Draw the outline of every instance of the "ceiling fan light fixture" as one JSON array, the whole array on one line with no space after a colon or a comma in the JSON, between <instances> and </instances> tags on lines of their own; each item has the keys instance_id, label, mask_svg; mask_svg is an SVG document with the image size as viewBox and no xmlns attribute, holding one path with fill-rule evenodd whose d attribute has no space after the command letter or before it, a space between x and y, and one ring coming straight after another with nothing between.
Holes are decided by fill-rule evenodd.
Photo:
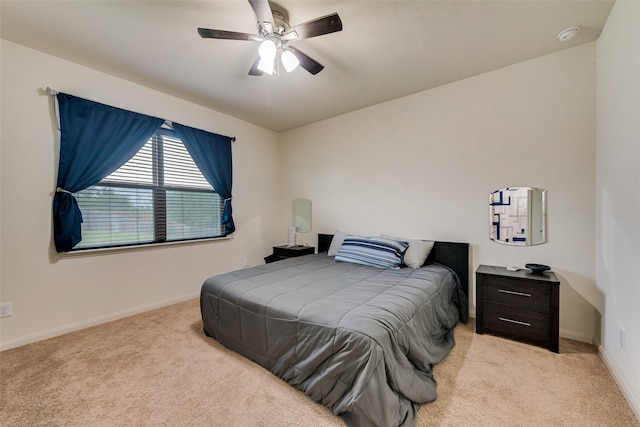
<instances>
[{"instance_id":1,"label":"ceiling fan light fixture","mask_svg":"<svg viewBox=\"0 0 640 427\"><path fill-rule=\"evenodd\" d=\"M268 59L272 61L275 59L277 50L276 44L270 39L267 39L260 44L258 51L260 58L264 60Z\"/></svg>"},{"instance_id":2,"label":"ceiling fan light fixture","mask_svg":"<svg viewBox=\"0 0 640 427\"><path fill-rule=\"evenodd\" d=\"M300 62L293 52L289 49L285 49L281 55L281 60L282 64L287 72L291 72L299 66Z\"/></svg>"},{"instance_id":3,"label":"ceiling fan light fixture","mask_svg":"<svg viewBox=\"0 0 640 427\"><path fill-rule=\"evenodd\" d=\"M287 47L288 43L295 40L307 39L342 31L342 22L337 12L304 22L293 27L289 26L289 16L286 10L270 0L248 0L257 20L258 34L214 29L198 28L198 34L203 38L252 41L260 43L258 50L258 58L254 60L248 74L252 76L259 76L265 73L279 75L281 66L290 72L299 67L314 75L325 69L323 65L294 47Z\"/></svg>"}]
</instances>

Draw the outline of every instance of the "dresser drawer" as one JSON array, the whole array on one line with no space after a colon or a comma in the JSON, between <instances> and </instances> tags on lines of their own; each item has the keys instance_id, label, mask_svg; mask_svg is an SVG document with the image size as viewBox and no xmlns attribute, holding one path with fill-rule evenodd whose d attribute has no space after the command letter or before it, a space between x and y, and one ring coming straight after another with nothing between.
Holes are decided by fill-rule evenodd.
<instances>
[{"instance_id":1,"label":"dresser drawer","mask_svg":"<svg viewBox=\"0 0 640 427\"><path fill-rule=\"evenodd\" d=\"M498 335L502 335L519 340L545 345L549 343L550 329L550 320L548 314L535 311L529 311L490 302L484 302L483 306L484 324L484 328L485 332L494 333Z\"/></svg>"},{"instance_id":2,"label":"dresser drawer","mask_svg":"<svg viewBox=\"0 0 640 427\"><path fill-rule=\"evenodd\" d=\"M542 311L548 313L550 310L550 303L551 291L548 284L500 277L485 275L483 278L483 300L495 302L521 308Z\"/></svg>"}]
</instances>

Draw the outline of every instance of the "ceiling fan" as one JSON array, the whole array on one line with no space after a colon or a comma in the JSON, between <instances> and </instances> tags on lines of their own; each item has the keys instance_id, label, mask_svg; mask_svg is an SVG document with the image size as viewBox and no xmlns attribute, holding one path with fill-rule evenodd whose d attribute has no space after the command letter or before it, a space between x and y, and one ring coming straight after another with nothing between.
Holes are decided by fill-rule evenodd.
<instances>
[{"instance_id":1,"label":"ceiling fan","mask_svg":"<svg viewBox=\"0 0 640 427\"><path fill-rule=\"evenodd\" d=\"M257 18L258 34L252 34L214 29L198 28L199 35L203 38L256 41L260 43L258 52L259 56L254 62L248 74L254 76L278 73L280 62L287 72L293 71L298 65L314 75L323 70L324 66L299 50L289 45L292 41L310 38L343 30L342 23L337 13L328 15L291 27L288 22L289 18L287 10L275 3L264 0L248 0Z\"/></svg>"}]
</instances>

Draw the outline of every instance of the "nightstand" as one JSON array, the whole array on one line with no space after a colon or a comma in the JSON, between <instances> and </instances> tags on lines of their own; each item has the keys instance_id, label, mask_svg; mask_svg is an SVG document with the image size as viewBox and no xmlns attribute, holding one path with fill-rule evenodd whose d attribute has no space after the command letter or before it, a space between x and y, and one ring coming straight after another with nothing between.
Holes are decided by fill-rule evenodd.
<instances>
[{"instance_id":1,"label":"nightstand","mask_svg":"<svg viewBox=\"0 0 640 427\"><path fill-rule=\"evenodd\" d=\"M547 272L543 275L534 275L527 269L510 271L503 267L480 265L476 271L476 330L478 334L488 333L544 347L554 352L559 353L559 281L553 272Z\"/></svg>"},{"instance_id":2,"label":"nightstand","mask_svg":"<svg viewBox=\"0 0 640 427\"><path fill-rule=\"evenodd\" d=\"M301 256L315 253L315 247L307 246L274 246L272 255L265 258L265 262L269 263L283 259Z\"/></svg>"}]
</instances>

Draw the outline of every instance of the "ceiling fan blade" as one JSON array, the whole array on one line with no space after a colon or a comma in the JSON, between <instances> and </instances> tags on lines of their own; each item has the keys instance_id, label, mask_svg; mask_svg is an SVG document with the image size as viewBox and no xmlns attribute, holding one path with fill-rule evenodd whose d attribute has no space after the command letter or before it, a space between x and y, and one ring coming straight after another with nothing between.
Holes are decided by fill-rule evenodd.
<instances>
[{"instance_id":1,"label":"ceiling fan blade","mask_svg":"<svg viewBox=\"0 0 640 427\"><path fill-rule=\"evenodd\" d=\"M267 0L248 0L258 20L261 24L267 22L273 26L274 20L271 8ZM267 31L272 32L272 26L270 31L267 27Z\"/></svg>"},{"instance_id":2,"label":"ceiling fan blade","mask_svg":"<svg viewBox=\"0 0 640 427\"><path fill-rule=\"evenodd\" d=\"M199 35L203 38L225 39L238 40L247 40L252 41L256 40L258 41L262 39L259 36L251 34L231 31L219 30L214 29L198 28Z\"/></svg>"},{"instance_id":3,"label":"ceiling fan blade","mask_svg":"<svg viewBox=\"0 0 640 427\"><path fill-rule=\"evenodd\" d=\"M293 53L300 62L299 65L313 75L315 75L324 69L324 66L305 54L299 50L291 46L287 46Z\"/></svg>"},{"instance_id":4,"label":"ceiling fan blade","mask_svg":"<svg viewBox=\"0 0 640 427\"><path fill-rule=\"evenodd\" d=\"M263 72L257 68L260 61L260 57L258 57L254 62L248 74L252 76L262 76L263 74Z\"/></svg>"},{"instance_id":5,"label":"ceiling fan blade","mask_svg":"<svg viewBox=\"0 0 640 427\"><path fill-rule=\"evenodd\" d=\"M289 33L296 33L298 39L304 39L318 36L330 33L337 32L342 30L342 23L338 14L336 13L303 23L291 28L284 33L285 39Z\"/></svg>"}]
</instances>

